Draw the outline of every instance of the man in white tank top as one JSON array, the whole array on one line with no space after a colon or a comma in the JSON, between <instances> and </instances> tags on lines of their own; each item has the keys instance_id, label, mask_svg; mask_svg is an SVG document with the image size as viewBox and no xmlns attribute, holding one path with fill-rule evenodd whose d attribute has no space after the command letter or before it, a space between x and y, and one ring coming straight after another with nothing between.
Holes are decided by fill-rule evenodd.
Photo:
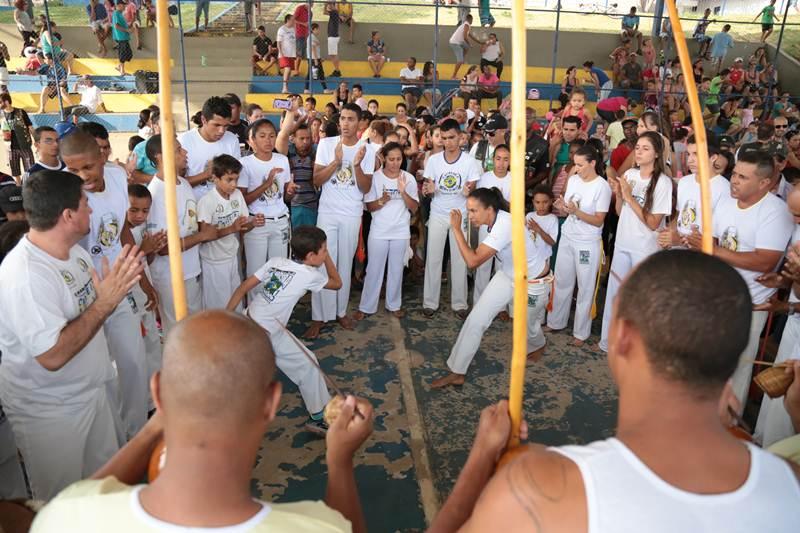
<instances>
[{"instance_id":1,"label":"man in white tank top","mask_svg":"<svg viewBox=\"0 0 800 533\"><path fill-rule=\"evenodd\" d=\"M738 357L748 341L751 301L746 283L734 268L713 257L683 249L653 254L635 267L618 292L610 330L608 360L611 373L619 389L617 436L583 446L571 445L549 448L539 445L523 448L493 475L497 459L503 454L510 430L507 401L489 407L483 411L474 446L451 495L432 525L430 531L526 531L614 533L709 532L796 532L800 517L800 467L730 435L719 420L718 409L723 388L737 366Z\"/></svg>"}]
</instances>

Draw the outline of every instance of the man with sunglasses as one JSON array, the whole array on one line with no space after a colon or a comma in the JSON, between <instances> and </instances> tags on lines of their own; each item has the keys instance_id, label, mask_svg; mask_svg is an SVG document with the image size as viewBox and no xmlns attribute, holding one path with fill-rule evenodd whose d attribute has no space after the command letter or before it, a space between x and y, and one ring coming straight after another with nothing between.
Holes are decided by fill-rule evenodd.
<instances>
[{"instance_id":1,"label":"man with sunglasses","mask_svg":"<svg viewBox=\"0 0 800 533\"><path fill-rule=\"evenodd\" d=\"M470 151L470 155L474 157L481 165L483 171L488 172L492 171L494 166L493 159L495 148L499 145L507 143L508 121L499 113L495 113L486 122L483 129L484 139L474 144Z\"/></svg>"},{"instance_id":2,"label":"man with sunglasses","mask_svg":"<svg viewBox=\"0 0 800 533\"><path fill-rule=\"evenodd\" d=\"M785 134L787 133L789 124L787 118L782 116L774 118L773 123L774 132L772 140L778 142L783 142Z\"/></svg>"}]
</instances>

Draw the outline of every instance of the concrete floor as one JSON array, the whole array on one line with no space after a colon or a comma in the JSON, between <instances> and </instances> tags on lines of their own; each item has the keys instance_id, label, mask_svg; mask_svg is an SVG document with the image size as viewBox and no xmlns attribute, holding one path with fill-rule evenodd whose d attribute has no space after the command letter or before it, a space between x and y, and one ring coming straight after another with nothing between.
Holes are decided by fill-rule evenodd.
<instances>
[{"instance_id":1,"label":"concrete floor","mask_svg":"<svg viewBox=\"0 0 800 533\"><path fill-rule=\"evenodd\" d=\"M507 395L509 358L511 350L511 323L497 320L487 332L463 387L432 391L428 383L446 371L445 361L462 323L449 308L449 287L444 282L442 309L430 320L421 313L421 281L407 283L404 288L404 305L408 315L400 321L382 310L358 324L354 332L335 327L326 329L318 340L306 343L319 357L322 367L343 390L368 398L376 409L375 431L356 457L356 476L370 532L423 531L450 491L470 449L481 409ZM571 334L550 334L545 358L527 369L524 410L533 441L548 444L581 443L611 436L615 422L616 397L603 354L568 346ZM253 491L256 496L283 501L323 497L325 484L324 441L301 430L307 416L296 388L284 378L285 390L283 405L271 431L267 434L254 472ZM307 299L296 308L289 328L299 336L311 315ZM352 290L351 310L357 306L361 291Z\"/></svg>"}]
</instances>

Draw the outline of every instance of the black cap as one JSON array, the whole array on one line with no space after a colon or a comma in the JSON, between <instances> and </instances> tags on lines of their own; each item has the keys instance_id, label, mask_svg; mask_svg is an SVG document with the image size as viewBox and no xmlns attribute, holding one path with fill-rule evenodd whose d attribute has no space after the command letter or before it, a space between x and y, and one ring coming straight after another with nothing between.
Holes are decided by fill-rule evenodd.
<instances>
[{"instance_id":1,"label":"black cap","mask_svg":"<svg viewBox=\"0 0 800 533\"><path fill-rule=\"evenodd\" d=\"M483 128L485 132L492 132L501 129L508 129L508 121L499 113L494 113L486 122Z\"/></svg>"},{"instance_id":2,"label":"black cap","mask_svg":"<svg viewBox=\"0 0 800 533\"><path fill-rule=\"evenodd\" d=\"M621 122L622 126L623 125L629 122L634 122L632 123L638 124L638 119L635 117L625 117Z\"/></svg>"},{"instance_id":3,"label":"black cap","mask_svg":"<svg viewBox=\"0 0 800 533\"><path fill-rule=\"evenodd\" d=\"M726 145L735 146L735 143L736 144L732 136L727 135L723 135L719 137L718 142L719 145Z\"/></svg>"},{"instance_id":4,"label":"black cap","mask_svg":"<svg viewBox=\"0 0 800 533\"><path fill-rule=\"evenodd\" d=\"M4 213L17 212L22 211L23 209L22 188L16 185L6 185L4 186L0 186L0 208Z\"/></svg>"}]
</instances>

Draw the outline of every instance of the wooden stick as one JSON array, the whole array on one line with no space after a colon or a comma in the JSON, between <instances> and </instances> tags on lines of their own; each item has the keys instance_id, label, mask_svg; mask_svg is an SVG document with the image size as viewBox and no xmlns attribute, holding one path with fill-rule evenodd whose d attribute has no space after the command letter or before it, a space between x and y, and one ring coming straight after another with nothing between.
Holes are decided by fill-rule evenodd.
<instances>
[{"instance_id":1,"label":"wooden stick","mask_svg":"<svg viewBox=\"0 0 800 533\"><path fill-rule=\"evenodd\" d=\"M697 89L693 81L694 79L691 60L685 36L682 27L675 0L666 0L674 38L682 72L684 77L684 85L690 108L692 121L693 132L696 140L698 163L698 175L701 192L702 228L702 252L709 254L713 254L712 216L710 188L710 179L711 175L705 126Z\"/></svg>"},{"instance_id":2,"label":"wooden stick","mask_svg":"<svg viewBox=\"0 0 800 533\"><path fill-rule=\"evenodd\" d=\"M165 196L169 263L176 321L181 321L187 314L186 295L183 274L181 239L177 213L177 182L175 158L175 132L172 108L170 45L169 36L169 19L167 0L157 0L157 35L159 82L159 97L163 178L165 182Z\"/></svg>"},{"instance_id":3,"label":"wooden stick","mask_svg":"<svg viewBox=\"0 0 800 533\"><path fill-rule=\"evenodd\" d=\"M777 364L773 362L772 362L750 359L746 359L741 362L741 364L750 364L768 366L774 366Z\"/></svg>"},{"instance_id":4,"label":"wooden stick","mask_svg":"<svg viewBox=\"0 0 800 533\"><path fill-rule=\"evenodd\" d=\"M511 93L512 115L511 126L511 198L512 244L514 271L514 298L513 345L510 369L509 402L509 410L511 421L511 432L508 445L509 449L519 446L527 352L527 262L525 244L525 154L526 128L525 114L526 98L526 47L525 0L514 0L512 6L512 72Z\"/></svg>"}]
</instances>

